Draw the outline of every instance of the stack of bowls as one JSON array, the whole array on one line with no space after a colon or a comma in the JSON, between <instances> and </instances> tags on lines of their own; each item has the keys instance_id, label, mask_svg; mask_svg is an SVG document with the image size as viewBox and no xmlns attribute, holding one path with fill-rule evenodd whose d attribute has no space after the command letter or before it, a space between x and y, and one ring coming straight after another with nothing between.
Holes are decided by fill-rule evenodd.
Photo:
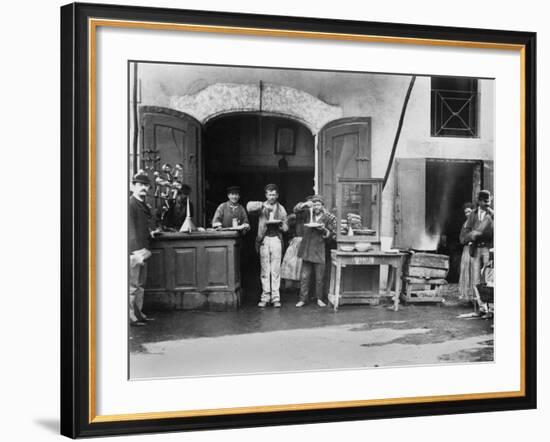
<instances>
[{"instance_id":1,"label":"stack of bowls","mask_svg":"<svg viewBox=\"0 0 550 442\"><path fill-rule=\"evenodd\" d=\"M355 243L354 249L359 252L366 252L372 248L371 243L365 242L357 242L359 243Z\"/></svg>"}]
</instances>

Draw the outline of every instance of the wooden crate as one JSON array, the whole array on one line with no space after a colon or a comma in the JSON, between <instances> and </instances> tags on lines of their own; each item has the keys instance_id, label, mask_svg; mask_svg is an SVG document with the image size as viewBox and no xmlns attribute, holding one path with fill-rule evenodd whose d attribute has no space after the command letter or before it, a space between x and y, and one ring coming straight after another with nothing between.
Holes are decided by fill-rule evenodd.
<instances>
[{"instance_id":1,"label":"wooden crate","mask_svg":"<svg viewBox=\"0 0 550 442\"><path fill-rule=\"evenodd\" d=\"M441 292L441 286L432 289L424 290L413 290L411 286L407 286L404 293L402 297L404 301L411 303L432 302L442 302L443 298Z\"/></svg>"},{"instance_id":2,"label":"wooden crate","mask_svg":"<svg viewBox=\"0 0 550 442\"><path fill-rule=\"evenodd\" d=\"M409 262L409 266L423 267L430 268L442 269L449 270L449 257L446 255L427 253L415 253L410 255Z\"/></svg>"},{"instance_id":3,"label":"wooden crate","mask_svg":"<svg viewBox=\"0 0 550 442\"><path fill-rule=\"evenodd\" d=\"M407 276L410 276L418 278L431 279L442 279L446 278L448 271L447 269L440 269L412 266L408 266Z\"/></svg>"},{"instance_id":4,"label":"wooden crate","mask_svg":"<svg viewBox=\"0 0 550 442\"><path fill-rule=\"evenodd\" d=\"M444 278L428 278L408 275L403 277L403 290L401 297L404 301L410 303L433 302L443 302L442 291L442 287L448 283ZM418 269L421 267L409 267L409 269ZM428 269L431 270L442 270L447 271L443 269Z\"/></svg>"},{"instance_id":5,"label":"wooden crate","mask_svg":"<svg viewBox=\"0 0 550 442\"><path fill-rule=\"evenodd\" d=\"M435 280L445 281L447 275L449 270L449 256L430 253L413 253L408 258L404 270L404 279L415 279L414 283L423 284L436 284ZM432 280L429 282L426 280Z\"/></svg>"},{"instance_id":6,"label":"wooden crate","mask_svg":"<svg viewBox=\"0 0 550 442\"><path fill-rule=\"evenodd\" d=\"M418 291L429 290L432 288L431 284L426 284L425 282L423 283L409 283L409 286L412 291Z\"/></svg>"},{"instance_id":7,"label":"wooden crate","mask_svg":"<svg viewBox=\"0 0 550 442\"><path fill-rule=\"evenodd\" d=\"M404 283L430 285L444 285L448 284L447 280L442 278L435 278L427 280L428 279L422 278L418 278L409 276L405 276L403 279Z\"/></svg>"}]
</instances>

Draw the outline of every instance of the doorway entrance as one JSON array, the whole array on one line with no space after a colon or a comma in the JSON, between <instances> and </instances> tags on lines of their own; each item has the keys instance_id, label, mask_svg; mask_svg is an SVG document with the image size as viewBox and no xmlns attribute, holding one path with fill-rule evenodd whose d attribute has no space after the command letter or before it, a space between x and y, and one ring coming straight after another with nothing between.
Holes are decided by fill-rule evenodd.
<instances>
[{"instance_id":1,"label":"doorway entrance","mask_svg":"<svg viewBox=\"0 0 550 442\"><path fill-rule=\"evenodd\" d=\"M280 191L279 201L290 215L294 206L314 191L315 160L314 151L314 137L308 128L300 123L289 118L248 113L237 113L214 118L205 125L204 136L204 177L206 225L210 225L216 207L227 199L226 188L237 184L241 189L241 203L244 207L250 201L261 201L265 199L264 186L270 183L278 184ZM250 215L251 230L243 239L241 273L244 303L256 302L261 290L259 259L254 247L257 228L257 217Z\"/></svg>"},{"instance_id":2,"label":"doorway entrance","mask_svg":"<svg viewBox=\"0 0 550 442\"><path fill-rule=\"evenodd\" d=\"M463 247L459 241L459 234L465 220L463 205L468 202L473 202L481 185L481 161L426 159L426 233L430 236L439 238L437 252L450 256L450 265L447 280L454 283L458 282L460 271L460 264Z\"/></svg>"}]
</instances>

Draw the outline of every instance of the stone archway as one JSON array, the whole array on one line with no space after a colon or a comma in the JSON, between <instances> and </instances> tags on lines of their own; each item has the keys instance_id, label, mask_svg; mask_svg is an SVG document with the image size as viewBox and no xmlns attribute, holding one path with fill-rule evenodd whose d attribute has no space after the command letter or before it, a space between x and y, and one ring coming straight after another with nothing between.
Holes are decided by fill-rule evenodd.
<instances>
[{"instance_id":1,"label":"stone archway","mask_svg":"<svg viewBox=\"0 0 550 442\"><path fill-rule=\"evenodd\" d=\"M172 96L168 107L192 116L203 124L215 117L225 114L239 112L264 112L269 114L283 116L297 120L307 126L314 136L329 122L341 118L344 113L340 107L330 105L307 93L290 87L266 83L256 84L218 83L207 87L192 95L178 96Z\"/></svg>"}]
</instances>

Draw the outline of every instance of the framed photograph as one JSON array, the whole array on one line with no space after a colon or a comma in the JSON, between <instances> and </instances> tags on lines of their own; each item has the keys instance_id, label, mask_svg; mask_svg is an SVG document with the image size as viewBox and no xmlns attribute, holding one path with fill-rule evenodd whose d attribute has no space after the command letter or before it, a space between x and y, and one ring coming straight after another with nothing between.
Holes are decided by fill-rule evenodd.
<instances>
[{"instance_id":1,"label":"framed photograph","mask_svg":"<svg viewBox=\"0 0 550 442\"><path fill-rule=\"evenodd\" d=\"M293 128L289 127L279 127L277 130L275 146L275 155L295 155L295 137Z\"/></svg>"},{"instance_id":2,"label":"framed photograph","mask_svg":"<svg viewBox=\"0 0 550 442\"><path fill-rule=\"evenodd\" d=\"M535 90L536 34L523 32L72 3L61 8L61 177L62 185L61 280L61 433L70 437L211 429L536 408L536 189Z\"/></svg>"}]
</instances>

